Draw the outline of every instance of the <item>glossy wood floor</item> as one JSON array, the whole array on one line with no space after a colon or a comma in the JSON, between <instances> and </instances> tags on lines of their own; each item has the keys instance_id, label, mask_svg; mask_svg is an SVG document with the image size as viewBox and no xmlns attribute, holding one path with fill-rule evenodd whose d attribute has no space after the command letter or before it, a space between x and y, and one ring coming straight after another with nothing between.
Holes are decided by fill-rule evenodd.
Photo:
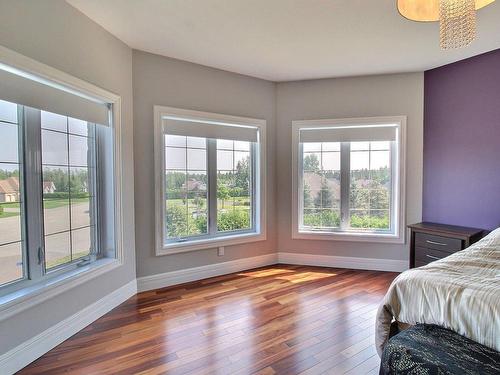
<instances>
[{"instance_id":1,"label":"glossy wood floor","mask_svg":"<svg viewBox=\"0 0 500 375\"><path fill-rule=\"evenodd\" d=\"M374 320L377 307L390 283L397 274L393 273L312 267L279 265L208 279L179 286L141 293L127 301L39 359L19 373L24 374L202 374L377 374L379 362L374 345Z\"/></svg>"}]
</instances>

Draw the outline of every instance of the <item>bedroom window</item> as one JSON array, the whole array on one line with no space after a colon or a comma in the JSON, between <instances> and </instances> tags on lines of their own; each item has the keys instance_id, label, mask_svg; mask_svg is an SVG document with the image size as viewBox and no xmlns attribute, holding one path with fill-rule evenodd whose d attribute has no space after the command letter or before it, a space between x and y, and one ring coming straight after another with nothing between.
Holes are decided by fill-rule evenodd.
<instances>
[{"instance_id":1,"label":"bedroom window","mask_svg":"<svg viewBox=\"0 0 500 375\"><path fill-rule=\"evenodd\" d=\"M264 199L263 178L264 156L263 152L265 121L162 107L155 107L156 117L157 142L155 146L157 166L157 255L208 248L263 239L264 235L263 224L265 218L263 209Z\"/></svg>"},{"instance_id":2,"label":"bedroom window","mask_svg":"<svg viewBox=\"0 0 500 375\"><path fill-rule=\"evenodd\" d=\"M401 241L403 231L404 157L404 117L307 121L293 122L294 154L293 159L296 166L293 175L294 190L293 207L295 213L293 226L294 238L388 241Z\"/></svg>"},{"instance_id":3,"label":"bedroom window","mask_svg":"<svg viewBox=\"0 0 500 375\"><path fill-rule=\"evenodd\" d=\"M113 117L113 104L90 94L94 88L85 84L85 92L61 83L66 79L80 85L79 81L19 55L15 54L12 58L13 62L23 61L25 65L33 68L29 73L9 65L0 64L0 81L2 85L0 96L0 307L49 284L53 285L104 266L109 266L120 257L118 239L115 235L115 197L116 193L114 168L115 156ZM47 72L61 79L56 82L46 78ZM39 76L30 72L39 69L45 73Z\"/></svg>"}]
</instances>

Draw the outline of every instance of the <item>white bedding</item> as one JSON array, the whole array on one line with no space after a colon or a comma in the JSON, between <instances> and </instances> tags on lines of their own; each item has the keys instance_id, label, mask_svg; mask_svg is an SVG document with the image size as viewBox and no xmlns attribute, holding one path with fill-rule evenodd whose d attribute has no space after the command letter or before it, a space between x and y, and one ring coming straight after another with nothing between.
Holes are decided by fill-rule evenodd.
<instances>
[{"instance_id":1,"label":"white bedding","mask_svg":"<svg viewBox=\"0 0 500 375\"><path fill-rule=\"evenodd\" d=\"M400 323L413 324L421 323L436 324L450 329L475 341L500 351L500 227L480 241L466 249L422 267L405 271L394 280L378 309L376 325L376 344L379 355L388 339L390 325L393 319Z\"/></svg>"}]
</instances>

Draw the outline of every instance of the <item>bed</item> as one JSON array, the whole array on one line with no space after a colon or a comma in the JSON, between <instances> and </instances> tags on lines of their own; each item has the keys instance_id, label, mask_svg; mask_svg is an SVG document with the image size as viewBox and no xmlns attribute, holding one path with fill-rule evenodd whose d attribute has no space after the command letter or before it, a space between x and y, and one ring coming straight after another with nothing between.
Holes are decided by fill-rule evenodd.
<instances>
[{"instance_id":1,"label":"bed","mask_svg":"<svg viewBox=\"0 0 500 375\"><path fill-rule=\"evenodd\" d=\"M405 271L394 280L380 305L377 313L375 339L378 352L380 356L390 336L391 326L395 322L400 328L414 325L420 323L437 325L451 330L487 347L500 351L500 227L478 242L466 249L422 267Z\"/></svg>"}]
</instances>

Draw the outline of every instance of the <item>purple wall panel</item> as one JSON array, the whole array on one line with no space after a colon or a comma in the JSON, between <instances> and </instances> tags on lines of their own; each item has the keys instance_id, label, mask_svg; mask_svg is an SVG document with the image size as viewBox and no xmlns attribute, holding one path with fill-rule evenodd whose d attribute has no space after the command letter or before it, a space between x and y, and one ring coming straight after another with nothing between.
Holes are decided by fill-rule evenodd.
<instances>
[{"instance_id":1,"label":"purple wall panel","mask_svg":"<svg viewBox=\"0 0 500 375\"><path fill-rule=\"evenodd\" d=\"M492 229L500 226L500 49L491 52L425 72L424 127L424 176L423 217L425 221Z\"/></svg>"}]
</instances>

